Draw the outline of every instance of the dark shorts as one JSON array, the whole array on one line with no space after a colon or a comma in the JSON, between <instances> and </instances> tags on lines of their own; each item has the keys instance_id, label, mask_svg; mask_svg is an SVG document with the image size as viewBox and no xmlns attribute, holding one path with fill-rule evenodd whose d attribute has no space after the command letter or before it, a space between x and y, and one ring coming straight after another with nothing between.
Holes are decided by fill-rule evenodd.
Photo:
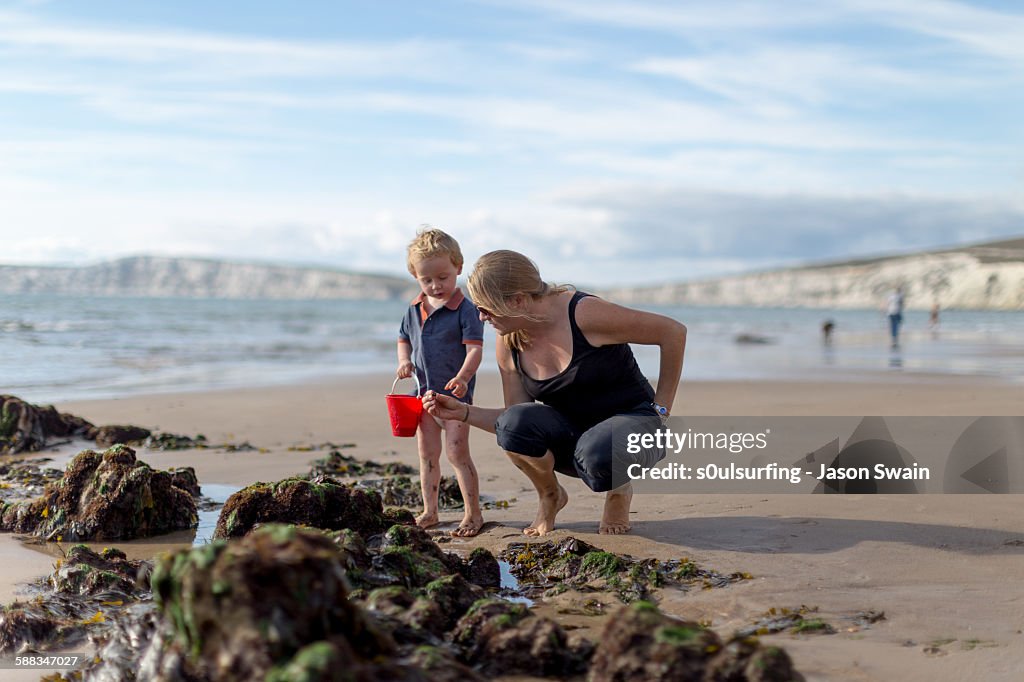
<instances>
[{"instance_id":1,"label":"dark shorts","mask_svg":"<svg viewBox=\"0 0 1024 682\"><path fill-rule=\"evenodd\" d=\"M662 426L661 419L650 405L641 405L628 412L613 416L585 430L578 429L554 408L540 403L524 403L510 406L495 422L498 446L509 452L532 457L542 457L549 450L554 454L556 472L581 479L594 492L604 492L620 486L627 481L626 470L630 464L638 463L647 468L666 456L663 450L649 449L630 454L626 446L628 433L653 432Z\"/></svg>"}]
</instances>

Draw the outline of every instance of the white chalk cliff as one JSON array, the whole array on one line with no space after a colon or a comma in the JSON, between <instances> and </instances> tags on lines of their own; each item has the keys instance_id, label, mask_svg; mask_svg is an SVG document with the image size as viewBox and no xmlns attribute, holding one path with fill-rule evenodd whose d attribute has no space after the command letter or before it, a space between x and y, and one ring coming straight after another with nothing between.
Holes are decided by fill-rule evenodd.
<instances>
[{"instance_id":1,"label":"white chalk cliff","mask_svg":"<svg viewBox=\"0 0 1024 682\"><path fill-rule=\"evenodd\" d=\"M415 289L415 283L409 279L320 268L284 266L250 263L237 263L203 259L142 256L78 267L26 266L0 266L0 293L44 293L113 296L226 298L233 299L363 299L380 300L404 297Z\"/></svg>"},{"instance_id":2,"label":"white chalk cliff","mask_svg":"<svg viewBox=\"0 0 1024 682\"><path fill-rule=\"evenodd\" d=\"M620 303L642 303L704 305L732 305L841 308L875 308L880 306L894 287L903 285L907 307L913 309L929 309L937 302L942 308L1024 310L1024 238L935 251L790 268L697 281L605 290L603 294Z\"/></svg>"},{"instance_id":3,"label":"white chalk cliff","mask_svg":"<svg viewBox=\"0 0 1024 682\"><path fill-rule=\"evenodd\" d=\"M896 285L904 286L908 308L927 309L937 302L942 308L1024 310L1024 238L942 250L790 268L697 281L604 290L600 293L620 303L639 303L848 308L877 308ZM115 296L277 299L401 299L413 296L417 288L411 279L322 268L229 262L203 259L142 256L77 267L0 265L0 293L42 293Z\"/></svg>"}]
</instances>

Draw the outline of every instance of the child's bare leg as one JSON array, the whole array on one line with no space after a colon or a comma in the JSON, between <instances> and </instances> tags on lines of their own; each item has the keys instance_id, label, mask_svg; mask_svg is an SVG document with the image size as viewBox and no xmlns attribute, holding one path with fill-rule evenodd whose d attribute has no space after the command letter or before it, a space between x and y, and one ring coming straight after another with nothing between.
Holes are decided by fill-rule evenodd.
<instances>
[{"instance_id":1,"label":"child's bare leg","mask_svg":"<svg viewBox=\"0 0 1024 682\"><path fill-rule=\"evenodd\" d=\"M416 518L417 525L422 528L428 528L438 524L438 496L440 477L441 435L441 429L432 415L423 412L417 434L417 441L420 464L420 483L424 509Z\"/></svg>"},{"instance_id":2,"label":"child's bare leg","mask_svg":"<svg viewBox=\"0 0 1024 682\"><path fill-rule=\"evenodd\" d=\"M451 534L458 537L472 537L478 534L483 524L479 495L479 481L477 472L470 456L468 439L469 435L469 425L457 421L447 420L445 424L445 435L447 456L455 471L461 493L463 497L465 508L464 518L457 529Z\"/></svg>"}]
</instances>

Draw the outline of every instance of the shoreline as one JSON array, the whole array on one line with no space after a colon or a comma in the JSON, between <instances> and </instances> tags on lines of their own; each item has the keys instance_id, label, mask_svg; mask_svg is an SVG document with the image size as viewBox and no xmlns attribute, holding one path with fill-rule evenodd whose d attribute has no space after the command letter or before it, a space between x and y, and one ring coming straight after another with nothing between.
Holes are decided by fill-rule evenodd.
<instances>
[{"instance_id":1,"label":"shoreline","mask_svg":"<svg viewBox=\"0 0 1024 682\"><path fill-rule=\"evenodd\" d=\"M1018 573L1024 545L1018 517L1022 495L636 494L631 515L632 533L616 537L596 534L604 497L588 491L577 479L559 477L571 497L548 541L572 536L614 553L665 559L686 557L720 572L749 572L753 578L722 589L662 594L664 611L695 620L711 620L715 629L726 632L754 621L770 609L810 607L840 631L833 635L765 635L762 641L786 648L807 680L907 679L929 681L963 679L1011 680L1024 665L1024 584L1006 578ZM182 435L204 434L211 443L247 441L259 449L242 453L219 450L151 451L138 447L138 458L159 469L193 465L201 484L246 485L308 472L310 461L327 454L319 445L355 443L343 452L362 459L418 465L415 439L391 437L383 396L391 387L390 375L373 373L356 377L329 378L298 385L228 389L57 403L56 408L101 424L131 424ZM1024 415L1024 395L1014 383L934 376L924 381L823 382L819 381L682 381L673 412L678 415ZM464 553L480 546L495 551L524 538L520 530L533 520L536 501L528 482L497 447L492 434L473 429L469 442L484 495L514 501L507 509L484 510L485 531L475 539L454 539L444 548ZM0 555L8 561L0 590L9 600L16 583L49 573L52 547L29 547L10 535L0 540ZM190 544L191 537L165 536L117 544L132 556L147 556ZM483 374L478 383L475 404L499 405L500 391L496 374ZM843 629L850 615L863 610L885 611L885 619L856 633ZM571 621L589 636L598 637L604 619L578 617ZM455 528L463 512L441 513L442 529ZM545 614L560 618L552 605L544 604ZM442 460L442 474L450 475L451 465ZM24 458L51 456L45 451Z\"/></svg>"}]
</instances>

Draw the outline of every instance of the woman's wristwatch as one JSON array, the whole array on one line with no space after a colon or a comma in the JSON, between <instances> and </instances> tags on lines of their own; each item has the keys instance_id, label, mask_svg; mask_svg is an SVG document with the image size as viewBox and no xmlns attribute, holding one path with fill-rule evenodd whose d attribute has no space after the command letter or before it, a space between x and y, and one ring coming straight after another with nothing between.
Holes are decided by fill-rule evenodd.
<instances>
[{"instance_id":1,"label":"woman's wristwatch","mask_svg":"<svg viewBox=\"0 0 1024 682\"><path fill-rule=\"evenodd\" d=\"M667 418L669 415L669 409L655 402L650 403L660 417Z\"/></svg>"}]
</instances>

